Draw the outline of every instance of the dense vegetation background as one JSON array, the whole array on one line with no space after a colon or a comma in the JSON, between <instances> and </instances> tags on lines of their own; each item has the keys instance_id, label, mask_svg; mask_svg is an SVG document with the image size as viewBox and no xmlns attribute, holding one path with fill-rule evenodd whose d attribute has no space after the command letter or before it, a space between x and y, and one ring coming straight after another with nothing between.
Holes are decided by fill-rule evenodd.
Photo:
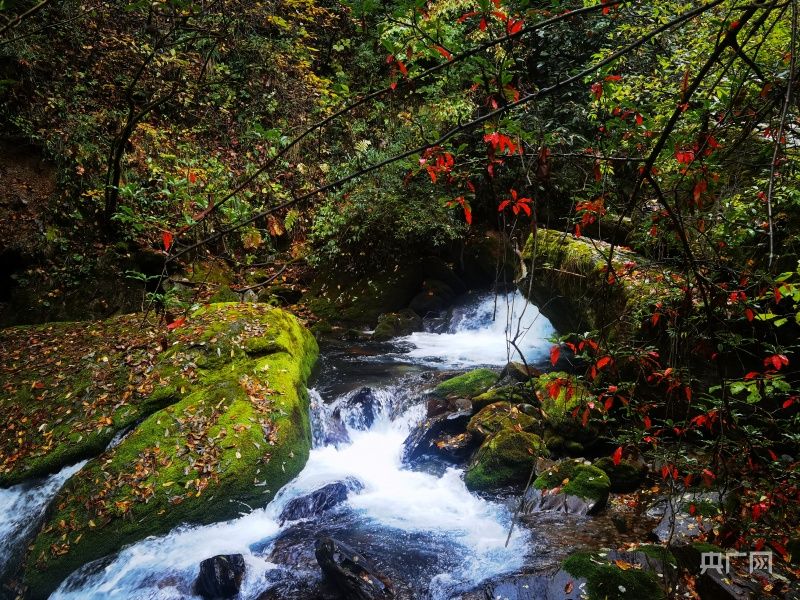
<instances>
[{"instance_id":1,"label":"dense vegetation background","mask_svg":"<svg viewBox=\"0 0 800 600\"><path fill-rule=\"evenodd\" d=\"M8 190L44 189L49 198L6 207L2 246L5 322L81 316L75 310L136 309L146 285L146 300L173 322L193 301L162 285L164 276L214 256L233 268L235 288L244 290L258 267L270 278L288 265L312 278L347 271L364 277L400 260L454 251L489 229L503 234L518 273L527 235L543 227L595 242L608 264L595 286L597 298L627 284L657 290L659 298L626 315L629 336L609 322L591 330L565 331L552 357L568 351L583 360L581 378L594 394L574 411L584 427L596 422L613 429L619 448L613 459L645 453L657 459L665 485L715 485L736 491L737 505L719 518L714 541L724 546L769 547L788 560L798 533L798 407L797 376L800 287L797 249L800 208L797 1L531 2L526 0L340 1L329 0L100 2L6 1L0 4L0 87L3 164L19 164L20 148L29 144L51 165L33 180L8 177ZM131 294L114 304L120 280L129 282ZM107 291L86 303L88 281Z\"/></svg>"}]
</instances>

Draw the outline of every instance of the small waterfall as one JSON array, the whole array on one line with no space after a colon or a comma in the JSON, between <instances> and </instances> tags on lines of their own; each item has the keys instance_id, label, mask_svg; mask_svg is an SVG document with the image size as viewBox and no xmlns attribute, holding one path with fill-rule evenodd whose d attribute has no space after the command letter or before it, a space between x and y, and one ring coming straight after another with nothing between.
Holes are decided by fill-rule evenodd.
<instances>
[{"instance_id":1,"label":"small waterfall","mask_svg":"<svg viewBox=\"0 0 800 600\"><path fill-rule=\"evenodd\" d=\"M520 360L519 352L523 354L528 363L535 363L545 359L551 345L548 340L554 333L554 328L536 307L516 291L505 294L484 294L474 301L454 308L446 332L419 332L397 339L399 343L409 349L399 357L439 368L466 368L474 366L503 366L510 360ZM508 339L513 340L516 347L509 343Z\"/></svg>"},{"instance_id":2,"label":"small waterfall","mask_svg":"<svg viewBox=\"0 0 800 600\"><path fill-rule=\"evenodd\" d=\"M379 529L387 547L402 556L404 536L430 535L454 554L450 561L461 566L431 578L430 586L450 589L451 585L477 582L521 565L527 535L517 530L508 549L505 544L510 516L506 507L474 496L465 487L460 469L450 468L441 476L409 470L401 462L403 443L413 426L425 417L425 405L417 400L419 393L402 380L391 386L356 389L326 402L316 390L310 390L315 446L303 471L281 491L269 505L234 520L207 526L178 528L166 536L150 538L122 550L116 557L87 566L72 574L50 598L54 600L87 600L112 598L168 600L193 597L191 587L201 560L219 553L243 553L248 569L240 596L242 600L256 598L292 565L275 565L267 561L273 542L294 523L279 524L280 513L289 501L334 482L355 478L364 486L359 492L351 492L340 514ZM335 428L344 427L348 440L338 445L324 443L325 434ZM313 536L306 543L313 547Z\"/></svg>"},{"instance_id":3,"label":"small waterfall","mask_svg":"<svg viewBox=\"0 0 800 600\"><path fill-rule=\"evenodd\" d=\"M41 481L26 482L9 488L0 488L0 577L10 567L14 558L19 556L24 547L39 526L49 504L67 480L82 468L86 461L65 467L65 468Z\"/></svg>"}]
</instances>

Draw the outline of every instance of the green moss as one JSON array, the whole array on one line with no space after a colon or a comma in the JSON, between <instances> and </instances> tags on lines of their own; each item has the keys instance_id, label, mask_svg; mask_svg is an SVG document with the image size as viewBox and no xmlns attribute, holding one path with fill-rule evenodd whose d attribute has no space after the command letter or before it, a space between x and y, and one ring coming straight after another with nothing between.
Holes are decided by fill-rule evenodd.
<instances>
[{"instance_id":1,"label":"green moss","mask_svg":"<svg viewBox=\"0 0 800 600\"><path fill-rule=\"evenodd\" d=\"M530 402L533 398L532 390L529 386L521 384L513 384L494 388L476 396L471 399L473 408L476 412L489 405L497 402L504 401L520 403L526 402Z\"/></svg>"},{"instance_id":2,"label":"green moss","mask_svg":"<svg viewBox=\"0 0 800 600\"><path fill-rule=\"evenodd\" d=\"M594 466L586 465L580 461L570 460L565 460L558 463L537 477L533 484L535 488L542 490L560 488L563 493L593 501L603 505L607 500L611 484L607 474Z\"/></svg>"},{"instance_id":3,"label":"green moss","mask_svg":"<svg viewBox=\"0 0 800 600\"><path fill-rule=\"evenodd\" d=\"M669 549L663 546L652 544L644 544L631 549L632 552L640 552L651 558L655 559L669 565L677 566L677 562L675 557Z\"/></svg>"},{"instance_id":4,"label":"green moss","mask_svg":"<svg viewBox=\"0 0 800 600\"><path fill-rule=\"evenodd\" d=\"M27 563L25 578L33 597L44 597L77 567L145 537L165 533L180 523L208 523L235 517L239 512L265 505L305 464L312 444L305 384L319 350L312 336L288 313L261 305L222 304L205 307L191 316L190 321L206 323L201 336L203 345L176 351L214 356L206 364L184 399L149 416L120 445L93 461L67 483L53 505L58 507L37 537ZM248 339L268 340L275 352L255 356L245 351Z\"/></svg>"},{"instance_id":5,"label":"green moss","mask_svg":"<svg viewBox=\"0 0 800 600\"><path fill-rule=\"evenodd\" d=\"M537 458L543 448L540 438L535 434L504 429L487 439L478 451L473 462L469 467L465 475L465 483L470 490L491 490L510 485L522 484L526 481Z\"/></svg>"},{"instance_id":6,"label":"green moss","mask_svg":"<svg viewBox=\"0 0 800 600\"><path fill-rule=\"evenodd\" d=\"M470 398L478 395L486 390L497 381L498 376L493 370L485 369L476 369L444 381L435 388L434 393L440 396L447 397L455 396L465 398Z\"/></svg>"},{"instance_id":7,"label":"green moss","mask_svg":"<svg viewBox=\"0 0 800 600\"><path fill-rule=\"evenodd\" d=\"M237 302L241 300L240 295L234 292L226 285L222 285L211 297L209 300L210 303L214 303Z\"/></svg>"},{"instance_id":8,"label":"green moss","mask_svg":"<svg viewBox=\"0 0 800 600\"><path fill-rule=\"evenodd\" d=\"M417 313L410 309L406 309L395 313L388 313L381 315L371 338L377 341L384 341L398 336L407 335L413 332L422 329L422 319Z\"/></svg>"},{"instance_id":9,"label":"green moss","mask_svg":"<svg viewBox=\"0 0 800 600\"><path fill-rule=\"evenodd\" d=\"M552 425L556 426L572 419L571 412L591 396L575 376L559 371L541 375L534 380L534 388L547 421ZM555 395L551 393L557 391Z\"/></svg>"},{"instance_id":10,"label":"green moss","mask_svg":"<svg viewBox=\"0 0 800 600\"><path fill-rule=\"evenodd\" d=\"M467 431L481 439L505 429L519 429L525 431L533 431L539 423L534 418L522 412L515 406L507 402L499 402L485 407L472 417L467 426Z\"/></svg>"},{"instance_id":11,"label":"green moss","mask_svg":"<svg viewBox=\"0 0 800 600\"><path fill-rule=\"evenodd\" d=\"M629 251L615 247L613 263L615 270L629 274L608 285L607 262L610 245L604 242L579 238L556 231L540 228L527 241L523 254L526 264L534 266L534 271L526 274L532 281L525 281L519 288L525 293L530 292L531 298L560 331L602 330L609 337L627 336L638 331L652 304L669 301L666 286L660 283L664 278L664 273L648 267L643 258ZM637 264L632 273L625 264Z\"/></svg>"},{"instance_id":12,"label":"green moss","mask_svg":"<svg viewBox=\"0 0 800 600\"><path fill-rule=\"evenodd\" d=\"M581 552L573 554L564 561L562 568L573 577L586 580L586 591L588 595L588 600L660 600L666 598L665 594L654 574L648 571L633 568L624 570L606 560L601 555Z\"/></svg>"},{"instance_id":13,"label":"green moss","mask_svg":"<svg viewBox=\"0 0 800 600\"><path fill-rule=\"evenodd\" d=\"M624 493L631 492L639 488L644 481L647 471L646 467L642 464L638 464L626 459L621 460L616 466L610 457L603 457L594 462L594 466L601 469L609 476L611 483L611 491L617 493Z\"/></svg>"}]
</instances>

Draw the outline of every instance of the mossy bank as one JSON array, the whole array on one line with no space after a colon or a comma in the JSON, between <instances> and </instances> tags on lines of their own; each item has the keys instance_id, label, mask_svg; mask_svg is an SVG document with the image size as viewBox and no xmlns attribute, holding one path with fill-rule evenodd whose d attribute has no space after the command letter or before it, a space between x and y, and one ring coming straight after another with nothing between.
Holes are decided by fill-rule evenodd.
<instances>
[{"instance_id":1,"label":"mossy bank","mask_svg":"<svg viewBox=\"0 0 800 600\"><path fill-rule=\"evenodd\" d=\"M174 392L166 395L174 401L144 418L120 444L91 461L65 485L55 500L50 515L35 540L25 565L25 580L31 598L44 598L76 568L147 536L165 533L180 523L208 523L233 517L245 510L266 504L276 492L303 468L312 444L305 384L319 351L311 334L290 313L262 305L212 304L190 315L183 326L166 335L169 342L156 363L174 367L173 377L180 379Z\"/></svg>"}]
</instances>

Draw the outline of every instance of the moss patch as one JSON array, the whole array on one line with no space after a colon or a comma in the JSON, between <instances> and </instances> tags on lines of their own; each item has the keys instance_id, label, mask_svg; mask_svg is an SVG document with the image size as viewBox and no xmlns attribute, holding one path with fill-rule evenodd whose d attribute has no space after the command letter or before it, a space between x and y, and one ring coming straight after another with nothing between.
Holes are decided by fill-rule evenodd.
<instances>
[{"instance_id":1,"label":"moss patch","mask_svg":"<svg viewBox=\"0 0 800 600\"><path fill-rule=\"evenodd\" d=\"M511 384L505 386L494 388L476 396L471 399L473 408L476 412L489 405L497 402L504 401L519 403L530 403L535 398L532 388L526 384Z\"/></svg>"},{"instance_id":2,"label":"moss patch","mask_svg":"<svg viewBox=\"0 0 800 600\"><path fill-rule=\"evenodd\" d=\"M417 313L410 309L406 309L395 313L387 313L380 316L378 323L372 335L372 339L379 341L384 341L398 336L407 335L415 331L421 330L423 325L421 317Z\"/></svg>"},{"instance_id":3,"label":"moss patch","mask_svg":"<svg viewBox=\"0 0 800 600\"><path fill-rule=\"evenodd\" d=\"M448 397L455 396L465 398L470 398L478 395L485 391L498 380L498 376L493 370L485 369L476 369L455 377L448 379L441 383L435 388L434 393L443 397Z\"/></svg>"},{"instance_id":4,"label":"moss patch","mask_svg":"<svg viewBox=\"0 0 800 600\"><path fill-rule=\"evenodd\" d=\"M647 471L646 467L642 464L638 464L626 459L621 460L616 466L610 457L603 457L594 462L594 466L602 470L609 476L611 483L611 491L617 493L625 493L634 491L640 487L644 481Z\"/></svg>"},{"instance_id":5,"label":"moss patch","mask_svg":"<svg viewBox=\"0 0 800 600\"><path fill-rule=\"evenodd\" d=\"M289 313L263 305L217 304L203 308L189 317L186 328L193 330L192 344L179 343L170 350L197 366L197 374L180 401L149 416L118 446L98 457L68 482L55 501L56 509L37 537L27 561L25 579L33 597L46 597L73 569L150 535L164 534L181 522L208 523L236 516L241 511L265 505L305 465L312 442L305 385L318 352L314 338ZM252 354L253 346L265 346L274 351Z\"/></svg>"},{"instance_id":6,"label":"moss patch","mask_svg":"<svg viewBox=\"0 0 800 600\"><path fill-rule=\"evenodd\" d=\"M465 483L470 490L490 490L510 485L522 484L526 481L539 454L543 451L544 447L539 437L535 434L513 430L504 429L487 439L478 451L474 460L468 469L465 476Z\"/></svg>"},{"instance_id":7,"label":"moss patch","mask_svg":"<svg viewBox=\"0 0 800 600\"><path fill-rule=\"evenodd\" d=\"M481 439L485 438L504 429L514 429L520 431L533 431L539 423L534 418L522 412L515 406L508 402L499 402L485 407L472 417L467 426L467 431Z\"/></svg>"},{"instance_id":8,"label":"moss patch","mask_svg":"<svg viewBox=\"0 0 800 600\"><path fill-rule=\"evenodd\" d=\"M611 484L607 474L594 466L586 465L580 461L570 460L565 460L558 463L537 477L533 484L536 489L549 490L560 488L560 492L596 502L603 505L607 500Z\"/></svg>"},{"instance_id":9,"label":"moss patch","mask_svg":"<svg viewBox=\"0 0 800 600\"><path fill-rule=\"evenodd\" d=\"M573 577L586 580L586 591L588 595L588 600L661 600L666 598L664 591L655 576L650 572L633 568L625 570L615 564L608 562L602 555L581 552L572 555L563 562L562 568Z\"/></svg>"},{"instance_id":10,"label":"moss patch","mask_svg":"<svg viewBox=\"0 0 800 600\"><path fill-rule=\"evenodd\" d=\"M533 271L527 274L529 280L520 285L521 292L530 294L532 300L560 331L602 330L610 337L630 335L638 331L649 313L650 304L669 302L667 286L661 283L673 275L646 265L643 258L627 250L615 247L613 263L614 273L609 274L607 268L610 245L604 242L579 238L556 231L540 228L527 241L523 255L528 268L533 264Z\"/></svg>"}]
</instances>

